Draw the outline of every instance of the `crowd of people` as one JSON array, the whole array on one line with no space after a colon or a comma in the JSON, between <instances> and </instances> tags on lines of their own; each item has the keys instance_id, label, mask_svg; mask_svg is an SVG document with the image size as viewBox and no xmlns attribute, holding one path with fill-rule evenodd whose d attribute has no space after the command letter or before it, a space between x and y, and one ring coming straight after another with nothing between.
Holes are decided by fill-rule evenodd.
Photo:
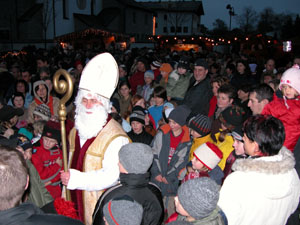
<instances>
[{"instance_id":1,"label":"crowd of people","mask_svg":"<svg viewBox=\"0 0 300 225\"><path fill-rule=\"evenodd\" d=\"M254 54L224 54L216 52L174 51L145 49L136 49L113 53L87 50L72 50L65 52L60 48L51 50L33 49L14 55L5 54L0 61L0 183L5 187L0 193L0 224L58 224L120 224L137 225L182 224L243 225L252 224L289 225L300 224L300 179L300 55L283 63L272 58L252 58ZM66 103L67 115L66 126L68 153L68 168L64 171L61 135L58 111L60 95L53 89L53 75L58 68L67 70L73 81L74 91L70 100ZM67 190L71 191L71 201L65 200Z\"/></svg>"}]
</instances>

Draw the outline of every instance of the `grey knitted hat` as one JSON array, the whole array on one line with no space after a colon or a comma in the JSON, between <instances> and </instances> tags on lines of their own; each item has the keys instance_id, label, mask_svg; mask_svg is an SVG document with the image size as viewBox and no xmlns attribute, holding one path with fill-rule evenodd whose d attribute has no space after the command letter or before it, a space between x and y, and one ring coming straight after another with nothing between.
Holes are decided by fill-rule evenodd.
<instances>
[{"instance_id":1,"label":"grey knitted hat","mask_svg":"<svg viewBox=\"0 0 300 225\"><path fill-rule=\"evenodd\" d=\"M125 195L126 196L119 197L111 200L104 205L103 210L103 214L106 220L109 225L113 225L117 224L122 225L140 225L142 221L143 215L143 207L131 198L129 196Z\"/></svg>"},{"instance_id":2,"label":"grey knitted hat","mask_svg":"<svg viewBox=\"0 0 300 225\"><path fill-rule=\"evenodd\" d=\"M187 126L192 129L198 133L202 136L204 136L208 135L211 131L211 126L212 124L210 118L204 115L200 114L197 115L193 117L189 120L189 125Z\"/></svg>"},{"instance_id":3,"label":"grey knitted hat","mask_svg":"<svg viewBox=\"0 0 300 225\"><path fill-rule=\"evenodd\" d=\"M168 223L168 225L192 225L192 223L185 221L175 221Z\"/></svg>"},{"instance_id":4,"label":"grey knitted hat","mask_svg":"<svg viewBox=\"0 0 300 225\"><path fill-rule=\"evenodd\" d=\"M188 106L184 105L179 105L171 112L168 118L173 120L177 123L182 126L184 126L186 123L187 118L191 112L190 108Z\"/></svg>"},{"instance_id":5,"label":"grey knitted hat","mask_svg":"<svg viewBox=\"0 0 300 225\"><path fill-rule=\"evenodd\" d=\"M146 72L145 70L144 77L144 78L148 77L152 79L154 79L154 72L151 70L147 70Z\"/></svg>"},{"instance_id":6,"label":"grey knitted hat","mask_svg":"<svg viewBox=\"0 0 300 225\"><path fill-rule=\"evenodd\" d=\"M207 217L212 211L216 209L219 198L219 186L211 178L204 177L200 178L189 180L181 185L178 190L178 198L181 205L186 210L189 215L197 220Z\"/></svg>"},{"instance_id":7,"label":"grey knitted hat","mask_svg":"<svg viewBox=\"0 0 300 225\"><path fill-rule=\"evenodd\" d=\"M153 156L152 149L148 145L140 143L130 143L123 146L122 147L119 152L119 160L122 165L127 172L130 173L139 174L143 174L147 172L151 165L153 161Z\"/></svg>"}]
</instances>

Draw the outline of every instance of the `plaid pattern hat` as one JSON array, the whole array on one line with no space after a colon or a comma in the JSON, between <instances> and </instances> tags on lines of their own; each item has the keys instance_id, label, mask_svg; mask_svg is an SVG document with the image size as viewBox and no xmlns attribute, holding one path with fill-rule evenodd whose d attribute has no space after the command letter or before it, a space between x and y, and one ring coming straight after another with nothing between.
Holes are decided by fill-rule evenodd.
<instances>
[{"instance_id":1,"label":"plaid pattern hat","mask_svg":"<svg viewBox=\"0 0 300 225\"><path fill-rule=\"evenodd\" d=\"M135 106L132 111L132 113L129 117L130 123L131 125L132 121L137 121L143 124L145 124L145 114L146 116L145 109L143 107L139 106Z\"/></svg>"},{"instance_id":2,"label":"plaid pattern hat","mask_svg":"<svg viewBox=\"0 0 300 225\"><path fill-rule=\"evenodd\" d=\"M211 122L210 118L204 115L200 114L198 114L190 119L189 122L188 126L192 129L198 133L202 136L204 136L208 135L211 131L212 122Z\"/></svg>"},{"instance_id":3,"label":"plaid pattern hat","mask_svg":"<svg viewBox=\"0 0 300 225\"><path fill-rule=\"evenodd\" d=\"M105 218L105 219L109 225L140 225L142 221L143 215L143 208L140 204L135 201L130 197L126 195L119 197L111 200L104 205L103 210L103 214Z\"/></svg>"},{"instance_id":4,"label":"plaid pattern hat","mask_svg":"<svg viewBox=\"0 0 300 225\"><path fill-rule=\"evenodd\" d=\"M189 215L197 220L203 219L208 216L216 209L219 198L219 186L211 178L205 177L201 177L203 178L198 178L189 180L181 185L178 190L178 199L180 203Z\"/></svg>"},{"instance_id":5,"label":"plaid pattern hat","mask_svg":"<svg viewBox=\"0 0 300 225\"><path fill-rule=\"evenodd\" d=\"M237 126L241 126L243 122L243 120L245 113L243 109L238 106L233 105L233 106L228 107L223 111L221 113L218 118L220 121L227 129L232 130Z\"/></svg>"},{"instance_id":6,"label":"plaid pattern hat","mask_svg":"<svg viewBox=\"0 0 300 225\"><path fill-rule=\"evenodd\" d=\"M34 110L33 114L41 117L42 119L43 120L48 121L51 117L51 112L49 107L45 104L41 104L37 106Z\"/></svg>"},{"instance_id":7,"label":"plaid pattern hat","mask_svg":"<svg viewBox=\"0 0 300 225\"><path fill-rule=\"evenodd\" d=\"M57 122L49 120L44 127L43 131L42 136L44 136L57 140L58 144L60 143L61 139L60 124Z\"/></svg>"},{"instance_id":8,"label":"plaid pattern hat","mask_svg":"<svg viewBox=\"0 0 300 225\"><path fill-rule=\"evenodd\" d=\"M199 146L194 152L194 156L205 166L210 170L214 169L216 167L223 157L223 154L221 150L215 145L209 142L208 142Z\"/></svg>"}]
</instances>

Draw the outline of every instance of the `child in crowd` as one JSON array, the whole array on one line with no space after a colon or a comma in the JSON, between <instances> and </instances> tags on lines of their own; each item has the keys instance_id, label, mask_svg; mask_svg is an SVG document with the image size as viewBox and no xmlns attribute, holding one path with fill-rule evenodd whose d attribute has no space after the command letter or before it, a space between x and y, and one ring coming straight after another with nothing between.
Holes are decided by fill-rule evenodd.
<instances>
[{"instance_id":1,"label":"child in crowd","mask_svg":"<svg viewBox=\"0 0 300 225\"><path fill-rule=\"evenodd\" d=\"M265 106L262 112L262 115L269 114L281 120L284 126L285 130L285 137L284 146L293 152L296 144L300 136L300 99L299 95L300 91L300 70L298 65L294 67L289 69L284 72L280 82L279 88L283 94L283 99L279 99L275 94L273 98L273 101Z\"/></svg>"},{"instance_id":2,"label":"child in crowd","mask_svg":"<svg viewBox=\"0 0 300 225\"><path fill-rule=\"evenodd\" d=\"M190 133L193 139L193 143L190 152L189 157L189 161L191 161L193 159L194 155L194 151L201 145L207 142L213 142L210 136L211 130L211 122L210 118L204 115L200 114L198 114L190 119L188 125L188 126L190 129Z\"/></svg>"},{"instance_id":3,"label":"child in crowd","mask_svg":"<svg viewBox=\"0 0 300 225\"><path fill-rule=\"evenodd\" d=\"M60 185L61 183L60 176L59 172L63 169L62 160L63 156L62 151L59 146L61 138L60 129L59 123L49 120L43 130L42 136L39 142L35 144L32 157L32 162L35 167L39 173L41 178L45 185L47 189L54 199L55 199L61 196L61 189Z\"/></svg>"},{"instance_id":4,"label":"child in crowd","mask_svg":"<svg viewBox=\"0 0 300 225\"><path fill-rule=\"evenodd\" d=\"M127 74L127 69L126 65L122 64L120 65L119 66L119 82L124 81L128 81Z\"/></svg>"},{"instance_id":5,"label":"child in crowd","mask_svg":"<svg viewBox=\"0 0 300 225\"><path fill-rule=\"evenodd\" d=\"M168 80L169 75L173 70L172 66L168 63L163 63L160 68L159 71L160 69L160 76L159 74L155 81L158 85L163 87L166 88Z\"/></svg>"},{"instance_id":6,"label":"child in crowd","mask_svg":"<svg viewBox=\"0 0 300 225\"><path fill-rule=\"evenodd\" d=\"M217 205L219 198L219 186L214 181L206 177L201 178L197 178L186 182L179 187L177 196L175 198L175 203L177 214L172 215L172 217L168 219L168 222L175 221L184 221L191 222L191 224L204 225L212 224L217 225L223 225L227 224L227 220L225 215L221 209Z\"/></svg>"},{"instance_id":7,"label":"child in crowd","mask_svg":"<svg viewBox=\"0 0 300 225\"><path fill-rule=\"evenodd\" d=\"M228 84L224 84L218 89L217 100L217 105L212 121L212 129L211 127L212 133L217 133L221 129L221 125L219 120L218 119L222 111L231 106L232 106L233 102L236 97L236 91L234 87L232 85ZM216 140L212 135L212 137L215 142Z\"/></svg>"},{"instance_id":8,"label":"child in crowd","mask_svg":"<svg viewBox=\"0 0 300 225\"><path fill-rule=\"evenodd\" d=\"M111 107L111 111L110 115L117 121L120 123L125 132L129 132L131 131L131 127L128 121L121 117L120 112L120 107L119 100L116 98L112 98L111 101L112 106Z\"/></svg>"},{"instance_id":9,"label":"child in crowd","mask_svg":"<svg viewBox=\"0 0 300 225\"><path fill-rule=\"evenodd\" d=\"M245 120L250 116L252 115L252 111L251 110L248 106L250 91L251 91L251 87L248 85L242 85L237 92L238 97L234 103L235 104L239 106L244 110L245 114L244 120Z\"/></svg>"},{"instance_id":10,"label":"child in crowd","mask_svg":"<svg viewBox=\"0 0 300 225\"><path fill-rule=\"evenodd\" d=\"M25 191L28 195L26 196L26 200L35 204L36 206L41 207L53 201L53 199L45 187L44 183L42 182L40 177L39 174L34 166L31 161L32 155L32 147L33 147L30 141L26 136L19 134L16 140L16 149L21 152L24 156L28 170L29 174L29 188Z\"/></svg>"},{"instance_id":11,"label":"child in crowd","mask_svg":"<svg viewBox=\"0 0 300 225\"><path fill-rule=\"evenodd\" d=\"M113 199L104 205L103 210L105 225L140 225L142 221L143 217L143 207L138 203L128 196L124 194L124 196Z\"/></svg>"},{"instance_id":12,"label":"child in crowd","mask_svg":"<svg viewBox=\"0 0 300 225\"><path fill-rule=\"evenodd\" d=\"M234 140L233 147L234 149L228 157L226 161L226 163L223 173L224 171L224 176L223 180L232 172L232 168L231 170L233 164L236 160L237 159L243 159L247 157L246 152L245 154L244 146L243 135L242 126L236 126L231 134Z\"/></svg>"},{"instance_id":13,"label":"child in crowd","mask_svg":"<svg viewBox=\"0 0 300 225\"><path fill-rule=\"evenodd\" d=\"M119 102L120 106L120 115L124 118L125 118L128 112L127 113L131 100L132 96L131 95L131 88L129 82L125 81L121 81L118 86L118 93L116 93L113 97L113 98L117 98Z\"/></svg>"},{"instance_id":14,"label":"child in crowd","mask_svg":"<svg viewBox=\"0 0 300 225\"><path fill-rule=\"evenodd\" d=\"M225 76L217 76L213 78L210 83L212 87L213 96L210 101L209 104L210 105L209 108L208 117L212 117L216 109L217 105L217 101L218 91L221 86L229 83L229 79Z\"/></svg>"},{"instance_id":15,"label":"child in crowd","mask_svg":"<svg viewBox=\"0 0 300 225\"><path fill-rule=\"evenodd\" d=\"M152 61L152 63L150 64L150 68L153 72L154 74L154 79L155 79L159 76L160 72L160 68L162 64L159 61L155 60L156 61Z\"/></svg>"},{"instance_id":16,"label":"child in crowd","mask_svg":"<svg viewBox=\"0 0 300 225\"><path fill-rule=\"evenodd\" d=\"M14 132L14 134L17 134L18 130L20 129L16 127L16 126L19 120L19 117L23 115L24 112L22 108L15 108L11 106L7 105L4 105L0 110L0 121L5 123L5 124L7 128L11 128Z\"/></svg>"},{"instance_id":17,"label":"child in crowd","mask_svg":"<svg viewBox=\"0 0 300 225\"><path fill-rule=\"evenodd\" d=\"M217 119L222 111L226 109L227 107L231 106L233 102L236 97L236 91L233 86L232 86L229 84L223 84L217 91L217 107L214 115L214 119Z\"/></svg>"},{"instance_id":18,"label":"child in crowd","mask_svg":"<svg viewBox=\"0 0 300 225\"><path fill-rule=\"evenodd\" d=\"M17 129L18 128L26 127L28 123L27 122L28 112L27 108L24 107L25 99L23 94L19 92L16 92L12 95L11 100L11 106L15 107L16 108L21 108L24 112L25 113L21 116L19 116L19 119L17 124L16 125ZM10 105L9 103L8 105Z\"/></svg>"},{"instance_id":19,"label":"child in crowd","mask_svg":"<svg viewBox=\"0 0 300 225\"><path fill-rule=\"evenodd\" d=\"M142 86L138 86L137 93L139 94L145 99L146 103L148 103L150 99L151 94L153 93L153 89L154 73L152 70L147 70L144 74L144 78L145 84Z\"/></svg>"},{"instance_id":20,"label":"child in crowd","mask_svg":"<svg viewBox=\"0 0 300 225\"><path fill-rule=\"evenodd\" d=\"M185 56L183 56L179 61L177 68L177 69L172 72L169 76L166 89L167 91L168 101L173 100L179 103L183 100L186 92L189 86L189 82L192 75L189 71L190 69L190 64L189 59Z\"/></svg>"},{"instance_id":21,"label":"child in crowd","mask_svg":"<svg viewBox=\"0 0 300 225\"><path fill-rule=\"evenodd\" d=\"M183 178L184 174L179 173L186 167L188 160L188 155L190 150L191 144L188 127L185 124L188 117L191 111L186 105L179 105L169 114L169 123L161 127L156 135L152 144L152 147L154 155L154 161L151 168L151 181L155 183L161 189L165 206L165 210L168 215L172 215L175 210L174 207L174 198L177 193L177 191L179 184L179 180Z\"/></svg>"},{"instance_id":22,"label":"child in crowd","mask_svg":"<svg viewBox=\"0 0 300 225\"><path fill-rule=\"evenodd\" d=\"M41 105L37 105L33 112L33 115L34 121L38 121L42 120L46 121L50 120L51 116L50 108L45 104L39 104Z\"/></svg>"},{"instance_id":23,"label":"child in crowd","mask_svg":"<svg viewBox=\"0 0 300 225\"><path fill-rule=\"evenodd\" d=\"M223 176L224 176L223 172L218 165L218 164L221 160L223 156L223 154L219 148L215 145L209 142L208 142L199 146L194 152L194 157L192 160L192 171L190 171L186 175L182 181L182 183L187 182L185 181L201 177L209 177L213 179L217 184L221 185Z\"/></svg>"},{"instance_id":24,"label":"child in crowd","mask_svg":"<svg viewBox=\"0 0 300 225\"><path fill-rule=\"evenodd\" d=\"M132 128L133 129L129 132L127 134L133 142L143 143L149 145L151 144L153 138L150 134L145 131L145 109L144 109L140 106L135 106L133 109L132 113L129 118L130 118L130 124Z\"/></svg>"},{"instance_id":25,"label":"child in crowd","mask_svg":"<svg viewBox=\"0 0 300 225\"><path fill-rule=\"evenodd\" d=\"M42 135L44 127L47 122L48 121L42 120L40 120L33 123L33 132L34 136L31 141L32 144L34 144L39 141Z\"/></svg>"},{"instance_id":26,"label":"child in crowd","mask_svg":"<svg viewBox=\"0 0 300 225\"><path fill-rule=\"evenodd\" d=\"M167 99L167 94L166 90L162 87L160 86L158 86L154 88L154 95L155 105L150 107L149 108L149 113L153 119L154 121L154 128L157 129L158 129L159 126L158 125L159 120L162 118L162 114L164 107L164 105Z\"/></svg>"},{"instance_id":27,"label":"child in crowd","mask_svg":"<svg viewBox=\"0 0 300 225\"><path fill-rule=\"evenodd\" d=\"M231 152L234 150L233 145L233 139L231 135L231 133L235 127L240 126L242 125L244 116L244 112L240 107L236 106L229 106L231 107L227 107L224 111L222 111L218 119L221 125L221 127L220 132L216 133L211 133L211 136L214 141L214 144L217 145L222 152L223 153L223 157L219 164L218 164L221 169L224 170L226 161Z\"/></svg>"}]
</instances>

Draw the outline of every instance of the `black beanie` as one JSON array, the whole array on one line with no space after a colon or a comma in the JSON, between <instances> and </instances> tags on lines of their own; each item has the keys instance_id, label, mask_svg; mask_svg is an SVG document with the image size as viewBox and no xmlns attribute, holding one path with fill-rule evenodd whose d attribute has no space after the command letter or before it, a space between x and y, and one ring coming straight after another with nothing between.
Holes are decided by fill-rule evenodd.
<instances>
[{"instance_id":1,"label":"black beanie","mask_svg":"<svg viewBox=\"0 0 300 225\"><path fill-rule=\"evenodd\" d=\"M132 111L132 113L129 118L130 120L130 125L132 121L136 121L141 123L144 124L145 124L145 109L143 107L139 106L135 106Z\"/></svg>"},{"instance_id":2,"label":"black beanie","mask_svg":"<svg viewBox=\"0 0 300 225\"><path fill-rule=\"evenodd\" d=\"M57 140L58 144L59 144L61 140L61 136L60 125L58 122L56 122L49 120L44 127L43 131L42 136L44 136Z\"/></svg>"},{"instance_id":3,"label":"black beanie","mask_svg":"<svg viewBox=\"0 0 300 225\"><path fill-rule=\"evenodd\" d=\"M171 112L168 118L169 120L171 119L173 120L180 125L183 126L186 124L186 121L188 117L191 112L190 108L188 106L184 105L179 105Z\"/></svg>"}]
</instances>

